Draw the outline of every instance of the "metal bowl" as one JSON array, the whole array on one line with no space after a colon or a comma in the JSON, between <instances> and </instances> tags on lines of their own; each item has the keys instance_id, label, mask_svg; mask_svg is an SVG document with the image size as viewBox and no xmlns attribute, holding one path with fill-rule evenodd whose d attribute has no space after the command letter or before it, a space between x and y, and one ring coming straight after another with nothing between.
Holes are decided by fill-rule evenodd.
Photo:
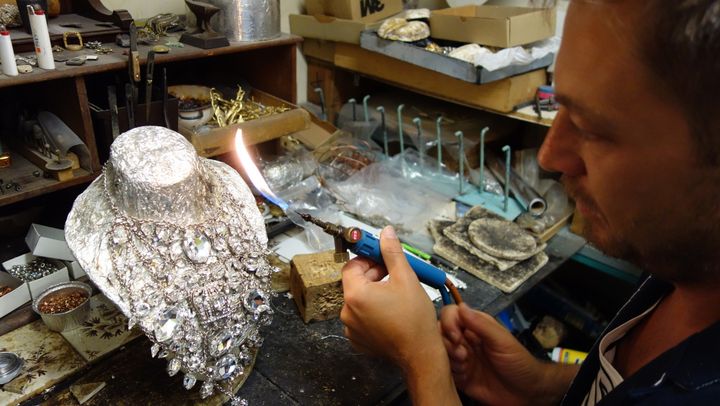
<instances>
[{"instance_id":1,"label":"metal bowl","mask_svg":"<svg viewBox=\"0 0 720 406\"><path fill-rule=\"evenodd\" d=\"M87 318L90 308L90 297L92 293L92 288L88 285L84 283L75 281L65 282L51 286L41 293L38 297L33 300L32 307L35 312L40 315L42 319L48 328L53 331L60 332L71 330L80 327ZM64 291L77 291L78 289L87 295L87 299L77 307L71 310L61 313L44 313L39 310L38 306L48 296L57 294Z\"/></svg>"},{"instance_id":2,"label":"metal bowl","mask_svg":"<svg viewBox=\"0 0 720 406\"><path fill-rule=\"evenodd\" d=\"M212 119L214 113L211 105L210 98L211 88L205 86L193 85L175 85L168 88L168 93L179 100L194 99L200 103L199 107L191 108L179 108L179 125L186 128L191 129L204 125Z\"/></svg>"}]
</instances>

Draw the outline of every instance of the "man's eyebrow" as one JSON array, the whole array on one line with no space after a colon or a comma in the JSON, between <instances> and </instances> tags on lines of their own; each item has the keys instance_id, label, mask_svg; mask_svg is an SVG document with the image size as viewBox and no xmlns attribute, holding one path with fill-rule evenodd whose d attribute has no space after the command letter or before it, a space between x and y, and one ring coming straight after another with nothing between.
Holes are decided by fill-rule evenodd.
<instances>
[{"instance_id":1,"label":"man's eyebrow","mask_svg":"<svg viewBox=\"0 0 720 406\"><path fill-rule=\"evenodd\" d=\"M573 113L576 114L589 122L594 126L596 126L600 132L612 133L614 129L613 120L598 113L592 109L565 94L556 93L555 100Z\"/></svg>"}]
</instances>

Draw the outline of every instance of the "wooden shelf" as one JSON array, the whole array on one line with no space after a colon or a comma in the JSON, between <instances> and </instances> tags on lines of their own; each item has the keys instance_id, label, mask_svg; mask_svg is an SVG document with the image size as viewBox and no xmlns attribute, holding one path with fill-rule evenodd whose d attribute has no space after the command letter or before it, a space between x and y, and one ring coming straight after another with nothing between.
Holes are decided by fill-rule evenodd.
<instances>
[{"instance_id":1,"label":"wooden shelf","mask_svg":"<svg viewBox=\"0 0 720 406\"><path fill-rule=\"evenodd\" d=\"M85 183L92 181L99 173L92 173L83 169L79 169L75 170L73 179L61 182L55 180L33 175L33 171L42 173L42 170L16 152L10 151L12 162L12 166L8 168L4 168L0 169L0 177L3 181L3 190L0 194L0 207L19 202L27 199ZM5 189L10 182L18 183L21 187L21 191L16 191L13 189Z\"/></svg>"}]
</instances>

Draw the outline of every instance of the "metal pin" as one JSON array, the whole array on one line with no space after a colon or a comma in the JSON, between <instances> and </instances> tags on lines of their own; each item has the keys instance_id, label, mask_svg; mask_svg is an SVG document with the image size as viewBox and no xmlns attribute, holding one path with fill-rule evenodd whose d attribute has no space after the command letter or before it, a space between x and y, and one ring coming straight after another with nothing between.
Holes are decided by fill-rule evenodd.
<instances>
[{"instance_id":1,"label":"metal pin","mask_svg":"<svg viewBox=\"0 0 720 406\"><path fill-rule=\"evenodd\" d=\"M510 146L506 145L501 150L506 153L505 172L504 199L504 211L507 212L508 208L510 180L511 160L511 150Z\"/></svg>"},{"instance_id":2,"label":"metal pin","mask_svg":"<svg viewBox=\"0 0 720 406\"><path fill-rule=\"evenodd\" d=\"M356 99L352 98L347 101L351 104L352 108L352 117L354 123L356 120L356 103L357 103Z\"/></svg>"},{"instance_id":3,"label":"metal pin","mask_svg":"<svg viewBox=\"0 0 720 406\"><path fill-rule=\"evenodd\" d=\"M325 108L325 100L323 88L317 87L313 91L318 94L320 100L321 114L321 119L325 121L327 121L327 114Z\"/></svg>"},{"instance_id":4,"label":"metal pin","mask_svg":"<svg viewBox=\"0 0 720 406\"><path fill-rule=\"evenodd\" d=\"M387 130L386 119L385 114L385 110L383 106L380 106L375 109L381 114L381 124L383 136L383 141L384 151L386 156L389 157L388 137Z\"/></svg>"},{"instance_id":5,"label":"metal pin","mask_svg":"<svg viewBox=\"0 0 720 406\"><path fill-rule=\"evenodd\" d=\"M479 168L480 180L479 178L480 190L481 195L484 191L484 172L485 150L485 140L486 134L489 130L489 127L486 127L481 130L479 150L480 151Z\"/></svg>"},{"instance_id":6,"label":"metal pin","mask_svg":"<svg viewBox=\"0 0 720 406\"><path fill-rule=\"evenodd\" d=\"M464 160L465 162L464 155L465 155L464 148L464 133L461 131L456 131L455 134L456 137L459 138L459 153L458 157L459 167L459 195L462 195L464 191Z\"/></svg>"},{"instance_id":7,"label":"metal pin","mask_svg":"<svg viewBox=\"0 0 720 406\"><path fill-rule=\"evenodd\" d=\"M442 144L441 127L441 123L443 119L443 117L441 116L437 118L436 123L437 150L438 172L441 172L442 166Z\"/></svg>"},{"instance_id":8,"label":"metal pin","mask_svg":"<svg viewBox=\"0 0 720 406\"><path fill-rule=\"evenodd\" d=\"M422 121L419 117L415 117L412 122L416 125L417 131L417 136L418 142L417 146L419 151L420 159L420 171L423 172L424 162L425 148L423 136L422 131Z\"/></svg>"},{"instance_id":9,"label":"metal pin","mask_svg":"<svg viewBox=\"0 0 720 406\"><path fill-rule=\"evenodd\" d=\"M404 104L400 104L397 108L397 113L398 131L400 143L400 153L402 157L404 153L404 144L403 129L402 110L403 110L405 106Z\"/></svg>"},{"instance_id":10,"label":"metal pin","mask_svg":"<svg viewBox=\"0 0 720 406\"><path fill-rule=\"evenodd\" d=\"M367 124L369 121L368 102L371 96L370 95L366 95L363 99L364 119Z\"/></svg>"}]
</instances>

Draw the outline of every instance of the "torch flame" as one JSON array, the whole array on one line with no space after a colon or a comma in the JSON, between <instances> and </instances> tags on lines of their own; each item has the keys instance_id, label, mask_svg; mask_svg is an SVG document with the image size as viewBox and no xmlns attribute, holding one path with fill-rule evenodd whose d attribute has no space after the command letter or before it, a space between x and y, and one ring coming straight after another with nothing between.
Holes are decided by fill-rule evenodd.
<instances>
[{"instance_id":1,"label":"torch flame","mask_svg":"<svg viewBox=\"0 0 720 406\"><path fill-rule=\"evenodd\" d=\"M285 211L289 208L288 204L280 198L272 191L259 170L253 161L244 143L242 130L238 129L236 133L235 142L236 152L241 163L249 179L256 189L266 198Z\"/></svg>"}]
</instances>

